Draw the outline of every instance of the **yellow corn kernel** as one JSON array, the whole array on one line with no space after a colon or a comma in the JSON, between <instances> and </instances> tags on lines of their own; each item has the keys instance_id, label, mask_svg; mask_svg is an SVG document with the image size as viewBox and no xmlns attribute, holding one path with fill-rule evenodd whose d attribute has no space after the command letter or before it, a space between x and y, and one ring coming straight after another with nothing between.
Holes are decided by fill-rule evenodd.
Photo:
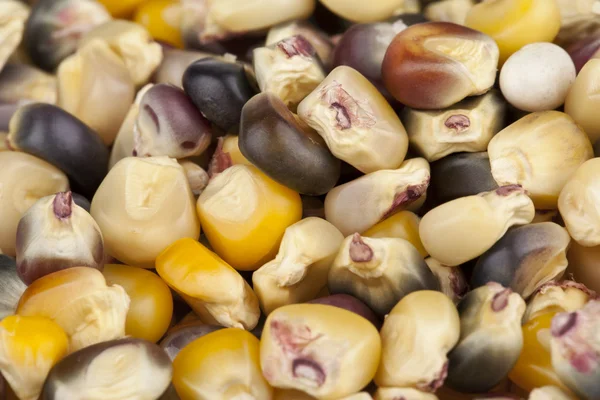
<instances>
[{"instance_id":1,"label":"yellow corn kernel","mask_svg":"<svg viewBox=\"0 0 600 400\"><path fill-rule=\"evenodd\" d=\"M560 10L555 0L493 0L485 1L474 6L467 15L465 25L489 35L496 41L500 51L500 63L504 63L511 55L527 44L538 42L552 42L560 30L561 21Z\"/></svg>"},{"instance_id":2,"label":"yellow corn kernel","mask_svg":"<svg viewBox=\"0 0 600 400\"><path fill-rule=\"evenodd\" d=\"M41 391L45 379L53 365L66 355L68 347L68 339L61 327L49 319L42 317L25 317L12 315L0 321L0 371L20 400L37 400Z\"/></svg>"},{"instance_id":3,"label":"yellow corn kernel","mask_svg":"<svg viewBox=\"0 0 600 400\"><path fill-rule=\"evenodd\" d=\"M379 335L374 325L364 318L350 311L329 305L315 304L295 304L281 307L272 312L267 318L261 338L260 358L263 375L272 386L281 389L294 389L302 391L320 400L336 400L357 392L367 385L374 377L381 355L381 343Z\"/></svg>"},{"instance_id":4,"label":"yellow corn kernel","mask_svg":"<svg viewBox=\"0 0 600 400\"><path fill-rule=\"evenodd\" d=\"M420 218L412 212L408 211L402 211L378 223L363 233L362 236L377 238L400 238L408 241L415 247L424 258L428 256L428 254L423 245L419 236L419 228Z\"/></svg>"},{"instance_id":5,"label":"yellow corn kernel","mask_svg":"<svg viewBox=\"0 0 600 400\"><path fill-rule=\"evenodd\" d=\"M118 18L125 18L130 17L137 8L147 0L98 0L98 2L102 4L113 17Z\"/></svg>"},{"instance_id":6,"label":"yellow corn kernel","mask_svg":"<svg viewBox=\"0 0 600 400\"><path fill-rule=\"evenodd\" d=\"M158 256L156 262L156 270L169 286L179 293L190 306L200 317L202 321L206 323L251 330L257 325L260 313L257 297L248 284L239 273L214 253L198 242L192 239L184 238L173 243Z\"/></svg>"},{"instance_id":7,"label":"yellow corn kernel","mask_svg":"<svg viewBox=\"0 0 600 400\"><path fill-rule=\"evenodd\" d=\"M165 42L179 48L184 48L182 36L180 29L181 5L178 0L149 0L140 5L135 12L133 20L147 28L153 39Z\"/></svg>"},{"instance_id":8,"label":"yellow corn kernel","mask_svg":"<svg viewBox=\"0 0 600 400\"><path fill-rule=\"evenodd\" d=\"M104 266L103 273L108 285L118 284L124 288L131 301L126 321L125 331L127 335L153 342L157 342L166 332L170 324L173 311L173 301L170 289L160 277L149 271L140 268L123 265L109 264Z\"/></svg>"},{"instance_id":9,"label":"yellow corn kernel","mask_svg":"<svg viewBox=\"0 0 600 400\"><path fill-rule=\"evenodd\" d=\"M521 353L518 360L508 376L511 381L524 390L530 391L538 387L549 385L556 386L568 392L569 390L560 380L554 370L551 363L550 342L551 335L550 333L551 321L556 313L545 313L529 321L522 327L523 337L523 345Z\"/></svg>"},{"instance_id":10,"label":"yellow corn kernel","mask_svg":"<svg viewBox=\"0 0 600 400\"><path fill-rule=\"evenodd\" d=\"M302 218L302 204L299 194L267 177L254 166L234 165L213 178L198 199L197 210L205 234L215 252L234 268L241 270L254 270L275 257L286 228Z\"/></svg>"},{"instance_id":11,"label":"yellow corn kernel","mask_svg":"<svg viewBox=\"0 0 600 400\"><path fill-rule=\"evenodd\" d=\"M259 361L259 340L249 332L234 328L227 328L210 333L195 340L180 351L173 362L173 384L181 400L271 399L273 390L262 376Z\"/></svg>"},{"instance_id":12,"label":"yellow corn kernel","mask_svg":"<svg viewBox=\"0 0 600 400\"><path fill-rule=\"evenodd\" d=\"M236 135L228 135L224 137L222 149L223 153L227 153L231 159L233 165L239 164L248 165L253 165L250 161L245 158L241 152L238 145L239 137Z\"/></svg>"},{"instance_id":13,"label":"yellow corn kernel","mask_svg":"<svg viewBox=\"0 0 600 400\"><path fill-rule=\"evenodd\" d=\"M102 273L96 269L87 267L75 267L62 270L49 274L34 281L24 292L17 307L16 314L24 316L37 316L50 318L60 326L69 337L69 351L73 352L93 344L123 337L125 333L125 323L130 300L123 288L117 285L108 286Z\"/></svg>"}]
</instances>

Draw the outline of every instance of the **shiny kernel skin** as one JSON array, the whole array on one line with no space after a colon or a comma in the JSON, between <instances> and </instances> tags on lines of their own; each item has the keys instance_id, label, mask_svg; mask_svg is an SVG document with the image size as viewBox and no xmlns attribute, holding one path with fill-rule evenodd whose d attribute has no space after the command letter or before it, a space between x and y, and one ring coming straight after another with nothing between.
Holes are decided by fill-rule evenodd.
<instances>
[{"instance_id":1,"label":"shiny kernel skin","mask_svg":"<svg viewBox=\"0 0 600 400\"><path fill-rule=\"evenodd\" d=\"M387 50L382 65L382 75L385 86L395 99L409 107L419 109L443 109L457 103L468 96L484 94L494 85L498 60L498 48L493 39L482 33L464 26L446 22L430 22L411 26L399 33L393 40Z\"/></svg>"},{"instance_id":2,"label":"shiny kernel skin","mask_svg":"<svg viewBox=\"0 0 600 400\"><path fill-rule=\"evenodd\" d=\"M600 138L600 116L597 111L600 106L600 100L597 94L600 86L600 59L591 59L586 63L578 74L566 97L564 111L569 115L578 123L588 136L593 144L597 143Z\"/></svg>"},{"instance_id":3,"label":"shiny kernel skin","mask_svg":"<svg viewBox=\"0 0 600 400\"><path fill-rule=\"evenodd\" d=\"M106 264L103 273L108 285L117 284L124 288L131 300L125 326L125 333L130 336L156 343L165 333L170 325L173 312L173 301L171 291L165 282L157 275L149 271L140 268L115 264Z\"/></svg>"},{"instance_id":4,"label":"shiny kernel skin","mask_svg":"<svg viewBox=\"0 0 600 400\"><path fill-rule=\"evenodd\" d=\"M465 23L468 27L478 30L491 36L497 42L500 52L500 64L504 63L511 55L527 44L538 42L552 42L558 33L561 23L560 10L555 0L501 0L497 1L485 1L474 6L467 15Z\"/></svg>"},{"instance_id":5,"label":"shiny kernel skin","mask_svg":"<svg viewBox=\"0 0 600 400\"><path fill-rule=\"evenodd\" d=\"M552 367L550 349L550 330L552 318L557 314L554 312L549 312L538 316L522 326L523 338L523 347L520 355L515 365L509 373L509 379L521 388L527 391L531 391L536 388L548 385L556 386L568 392L568 389L561 381Z\"/></svg>"},{"instance_id":6,"label":"shiny kernel skin","mask_svg":"<svg viewBox=\"0 0 600 400\"><path fill-rule=\"evenodd\" d=\"M63 357L67 354L68 346L68 340L67 336L60 326L48 318L32 316L28 317L14 315L4 318L0 323L0 372L21 400L33 400L37 399L47 375L51 368Z\"/></svg>"},{"instance_id":7,"label":"shiny kernel skin","mask_svg":"<svg viewBox=\"0 0 600 400\"><path fill-rule=\"evenodd\" d=\"M406 240L414 246L424 258L428 256L428 254L423 245L419 236L419 227L420 219L415 213L408 211L401 211L378 223L365 231L362 235L367 237L378 238L386 237L391 238L398 238Z\"/></svg>"},{"instance_id":8,"label":"shiny kernel skin","mask_svg":"<svg viewBox=\"0 0 600 400\"><path fill-rule=\"evenodd\" d=\"M217 255L195 240L188 238L184 238L176 241L168 247L157 257L156 268L158 273L170 287L180 294L183 298L200 317L202 321L211 324L248 329L252 329L257 325L260 314L258 299L248 284L241 275Z\"/></svg>"},{"instance_id":9,"label":"shiny kernel skin","mask_svg":"<svg viewBox=\"0 0 600 400\"><path fill-rule=\"evenodd\" d=\"M235 398L246 399L271 399L273 390L266 380L261 375L259 355L259 340L249 332L234 328L227 328L210 333L199 338L183 348L176 357L173 363L173 383L181 400L227 400Z\"/></svg>"},{"instance_id":10,"label":"shiny kernel skin","mask_svg":"<svg viewBox=\"0 0 600 400\"><path fill-rule=\"evenodd\" d=\"M234 268L241 270L254 270L275 257L280 243L286 228L301 219L302 205L299 194L267 177L254 166L234 165L211 180L197 201L197 211L205 234L215 252Z\"/></svg>"},{"instance_id":11,"label":"shiny kernel skin","mask_svg":"<svg viewBox=\"0 0 600 400\"><path fill-rule=\"evenodd\" d=\"M381 344L378 332L370 322L354 313L337 307L319 304L295 304L281 307L272 312L267 318L260 342L261 367L263 375L272 386L281 389L295 389L303 391L319 400L335 400L357 392L368 384L375 375L381 354Z\"/></svg>"},{"instance_id":12,"label":"shiny kernel skin","mask_svg":"<svg viewBox=\"0 0 600 400\"><path fill-rule=\"evenodd\" d=\"M178 1L174 0L149 0L141 3L134 12L133 20L146 28L154 39L158 41L162 41L178 48L184 48L182 35L179 27L180 19L180 5Z\"/></svg>"}]
</instances>

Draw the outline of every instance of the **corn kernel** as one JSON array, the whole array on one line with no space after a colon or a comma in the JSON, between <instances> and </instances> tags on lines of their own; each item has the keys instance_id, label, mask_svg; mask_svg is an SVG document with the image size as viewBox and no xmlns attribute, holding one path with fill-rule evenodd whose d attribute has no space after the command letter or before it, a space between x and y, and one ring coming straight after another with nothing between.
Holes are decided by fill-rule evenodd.
<instances>
[{"instance_id":1,"label":"corn kernel","mask_svg":"<svg viewBox=\"0 0 600 400\"><path fill-rule=\"evenodd\" d=\"M567 253L568 265L565 275L572 276L575 281L585 285L590 289L600 293L600 268L598 268L598 260L600 260L600 246L590 247L586 247L582 246L573 240Z\"/></svg>"},{"instance_id":2,"label":"corn kernel","mask_svg":"<svg viewBox=\"0 0 600 400\"><path fill-rule=\"evenodd\" d=\"M600 198L600 192L597 187L600 187L600 180L597 172L600 165L600 158L592 158L581 165L569 179L560 193L558 200L558 208L563 219L566 227L572 239L582 246L591 247L600 245L600 210L597 205Z\"/></svg>"},{"instance_id":3,"label":"corn kernel","mask_svg":"<svg viewBox=\"0 0 600 400\"><path fill-rule=\"evenodd\" d=\"M408 211L400 211L400 212L378 223L367 230L361 236L376 238L398 238L406 240L414 246L424 258L428 256L428 254L423 245L419 236L419 228L420 218L412 212Z\"/></svg>"},{"instance_id":4,"label":"corn kernel","mask_svg":"<svg viewBox=\"0 0 600 400\"><path fill-rule=\"evenodd\" d=\"M194 400L267 399L271 398L273 390L261 375L259 360L259 340L250 333L239 329L231 328L213 332L197 339L182 349L176 357L173 363L173 383L181 400Z\"/></svg>"},{"instance_id":5,"label":"corn kernel","mask_svg":"<svg viewBox=\"0 0 600 400\"><path fill-rule=\"evenodd\" d=\"M349 294L361 300L381 318L388 314L402 298L412 292L420 290L438 290L440 286L438 281L417 250L405 240L396 238L374 238L362 237L356 233L345 238L329 271L328 280L328 286L331 293L338 294Z\"/></svg>"},{"instance_id":6,"label":"corn kernel","mask_svg":"<svg viewBox=\"0 0 600 400\"><path fill-rule=\"evenodd\" d=\"M566 98L564 110L569 115L579 124L588 136L593 144L597 142L600 137L600 115L597 111L600 104L600 99L598 95L598 91L600 87L600 59L592 59L585 64L577 76Z\"/></svg>"},{"instance_id":7,"label":"corn kernel","mask_svg":"<svg viewBox=\"0 0 600 400\"><path fill-rule=\"evenodd\" d=\"M240 274L214 253L198 242L192 239L184 238L175 242L166 249L156 259L156 270L169 286L179 293L205 323L252 330L257 324L260 312L256 295Z\"/></svg>"},{"instance_id":8,"label":"corn kernel","mask_svg":"<svg viewBox=\"0 0 600 400\"><path fill-rule=\"evenodd\" d=\"M205 234L215 252L234 268L242 270L255 270L266 262L274 258L286 228L301 219L302 206L299 194L273 181L253 166L233 165L211 180L199 198L197 204L197 211Z\"/></svg>"},{"instance_id":9,"label":"corn kernel","mask_svg":"<svg viewBox=\"0 0 600 400\"><path fill-rule=\"evenodd\" d=\"M493 137L488 146L488 151L493 178L500 185L519 184L525 188L537 209L556 209L559 195L564 186L580 165L594 156L592 146L585 132L567 114L556 111L543 111L529 114L503 129Z\"/></svg>"},{"instance_id":10,"label":"corn kernel","mask_svg":"<svg viewBox=\"0 0 600 400\"><path fill-rule=\"evenodd\" d=\"M149 0L140 5L136 10L134 15L133 20L146 28L154 39L165 42L179 48L184 48L182 36L180 29L181 9L181 5L179 1L175 0Z\"/></svg>"},{"instance_id":11,"label":"corn kernel","mask_svg":"<svg viewBox=\"0 0 600 400\"><path fill-rule=\"evenodd\" d=\"M321 218L309 217L300 221L286 229L277 257L254 272L252 278L255 290L260 302L262 311L267 315L275 309L284 305L304 302L315 299L318 294L327 284L327 278L330 266L344 238L340 232L330 223Z\"/></svg>"},{"instance_id":12,"label":"corn kernel","mask_svg":"<svg viewBox=\"0 0 600 400\"><path fill-rule=\"evenodd\" d=\"M381 344L377 330L369 321L352 312L332 306L319 304L297 304L280 307L267 317L261 340L261 367L264 376L272 386L282 389L295 389L303 391L320 400L334 400L355 393L367 385L374 376L380 359L381 351Z\"/></svg>"},{"instance_id":13,"label":"corn kernel","mask_svg":"<svg viewBox=\"0 0 600 400\"><path fill-rule=\"evenodd\" d=\"M57 72L58 101L57 105L78 118L100 135L105 145L112 144L135 96L135 86L131 75L122 57L105 41L94 36L74 54L66 58L59 66Z\"/></svg>"},{"instance_id":14,"label":"corn kernel","mask_svg":"<svg viewBox=\"0 0 600 400\"><path fill-rule=\"evenodd\" d=\"M467 15L465 25L489 35L496 41L500 50L500 62L503 63L511 55L527 44L537 42L552 42L558 33L561 23L560 10L555 0L498 0L494 1L485 1L474 6Z\"/></svg>"},{"instance_id":15,"label":"corn kernel","mask_svg":"<svg viewBox=\"0 0 600 400\"><path fill-rule=\"evenodd\" d=\"M0 371L20 400L37 400L46 377L53 365L66 355L68 347L68 337L59 325L47 318L39 317L8 316L0 322Z\"/></svg>"},{"instance_id":16,"label":"corn kernel","mask_svg":"<svg viewBox=\"0 0 600 400\"><path fill-rule=\"evenodd\" d=\"M567 387L561 382L554 370L551 363L550 344L550 330L552 318L557 313L553 312L539 315L522 326L523 338L523 347L517 362L509 373L509 378L517 385L525 390L530 391L538 387L549 385L557 386L566 391L568 391Z\"/></svg>"},{"instance_id":17,"label":"corn kernel","mask_svg":"<svg viewBox=\"0 0 600 400\"><path fill-rule=\"evenodd\" d=\"M118 18L125 18L130 17L137 7L138 7L147 1L145 0L98 0L98 2L102 4L113 17Z\"/></svg>"},{"instance_id":18,"label":"corn kernel","mask_svg":"<svg viewBox=\"0 0 600 400\"><path fill-rule=\"evenodd\" d=\"M420 237L425 248L431 256L443 264L450 266L456 266L473 259L479 256L492 247L506 232L510 226L528 224L533 219L535 212L534 205L523 188L517 185L510 185L476 195L459 198L443 204L430 211L422 218L419 228Z\"/></svg>"},{"instance_id":19,"label":"corn kernel","mask_svg":"<svg viewBox=\"0 0 600 400\"><path fill-rule=\"evenodd\" d=\"M231 159L232 165L240 164L249 165L253 165L241 152L239 148L239 136L235 135L228 135L223 138L222 152L230 154L228 155Z\"/></svg>"},{"instance_id":20,"label":"corn kernel","mask_svg":"<svg viewBox=\"0 0 600 400\"><path fill-rule=\"evenodd\" d=\"M200 225L194 207L195 199L191 191L184 169L175 160L165 156L159 157L127 157L119 161L109 172L96 192L92 201L90 213L98 224L103 234L107 253L128 265L150 268L154 267L156 257L170 244L183 237L198 238L200 234Z\"/></svg>"},{"instance_id":21,"label":"corn kernel","mask_svg":"<svg viewBox=\"0 0 600 400\"><path fill-rule=\"evenodd\" d=\"M17 307L16 314L24 316L37 316L50 318L60 326L69 337L69 350L72 352L96 343L123 337L125 333L125 322L130 300L123 288L117 285L108 286L101 272L95 269L86 267L75 267L55 272L38 279L27 288L21 298Z\"/></svg>"},{"instance_id":22,"label":"corn kernel","mask_svg":"<svg viewBox=\"0 0 600 400\"><path fill-rule=\"evenodd\" d=\"M170 289L159 276L149 271L135 267L123 265L109 264L104 266L103 274L108 285L117 284L124 288L131 300L124 331L127 335L153 342L157 342L165 333L170 325L173 311L173 301Z\"/></svg>"},{"instance_id":23,"label":"corn kernel","mask_svg":"<svg viewBox=\"0 0 600 400\"><path fill-rule=\"evenodd\" d=\"M410 294L403 298L391 311L385 320L381 330L382 348L382 356L375 380L379 387L414 387L423 391L434 391L441 387L447 374L447 367L448 361L447 354L458 342L460 335L460 321L458 312L452 301L442 293L428 290L422 290Z\"/></svg>"},{"instance_id":24,"label":"corn kernel","mask_svg":"<svg viewBox=\"0 0 600 400\"><path fill-rule=\"evenodd\" d=\"M561 312L572 312L584 307L588 301L597 297L595 292L590 290L583 284L567 280L559 282L555 281L551 281L542 286L528 301L527 307L523 319L523 324L539 316L550 312L554 313Z\"/></svg>"},{"instance_id":25,"label":"corn kernel","mask_svg":"<svg viewBox=\"0 0 600 400\"><path fill-rule=\"evenodd\" d=\"M430 179L430 170L429 163L423 158L415 158L404 161L398 169L390 170L381 170L368 174L336 187L329 191L325 199L325 218L332 223L346 236L350 235L356 232L361 233L383 220L402 210L415 210L423 204Z\"/></svg>"},{"instance_id":26,"label":"corn kernel","mask_svg":"<svg viewBox=\"0 0 600 400\"><path fill-rule=\"evenodd\" d=\"M3 151L0 155L0 197L0 245L0 253L15 257L16 251L16 233L19 221L25 212L40 198L59 192L68 190L69 182L66 175L59 169L43 160L23 152Z\"/></svg>"}]
</instances>

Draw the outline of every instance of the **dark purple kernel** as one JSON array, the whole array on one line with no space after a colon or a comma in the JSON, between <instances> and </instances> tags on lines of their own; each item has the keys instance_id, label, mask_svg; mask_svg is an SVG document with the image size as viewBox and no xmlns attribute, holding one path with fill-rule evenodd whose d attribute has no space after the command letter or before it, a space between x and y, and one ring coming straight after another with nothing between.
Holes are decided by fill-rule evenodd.
<instances>
[{"instance_id":1,"label":"dark purple kernel","mask_svg":"<svg viewBox=\"0 0 600 400\"><path fill-rule=\"evenodd\" d=\"M552 319L551 328L551 332L552 336L556 337L560 337L568 332L576 325L577 319L577 313L574 312L566 314L559 314Z\"/></svg>"},{"instance_id":2,"label":"dark purple kernel","mask_svg":"<svg viewBox=\"0 0 600 400\"><path fill-rule=\"evenodd\" d=\"M351 243L349 247L349 254L352 261L357 262L367 262L372 260L374 255L372 249L363 241L361 236L357 232L353 236Z\"/></svg>"},{"instance_id":3,"label":"dark purple kernel","mask_svg":"<svg viewBox=\"0 0 600 400\"><path fill-rule=\"evenodd\" d=\"M134 149L132 152L132 155L135 157L137 157L138 153L137 150Z\"/></svg>"},{"instance_id":4,"label":"dark purple kernel","mask_svg":"<svg viewBox=\"0 0 600 400\"><path fill-rule=\"evenodd\" d=\"M350 115L344 106L338 102L333 102L330 107L336 111L336 119L339 128L343 130L348 129L352 126Z\"/></svg>"},{"instance_id":5,"label":"dark purple kernel","mask_svg":"<svg viewBox=\"0 0 600 400\"><path fill-rule=\"evenodd\" d=\"M503 310L503 309L507 307L509 299L509 297L512 293L512 291L509 287L495 294L493 298L491 303L491 307L494 312L498 312Z\"/></svg>"},{"instance_id":6,"label":"dark purple kernel","mask_svg":"<svg viewBox=\"0 0 600 400\"><path fill-rule=\"evenodd\" d=\"M53 212L56 217L60 219L65 219L70 217L72 212L72 194L69 190L68 192L63 192L57 193L53 201Z\"/></svg>"},{"instance_id":7,"label":"dark purple kernel","mask_svg":"<svg viewBox=\"0 0 600 400\"><path fill-rule=\"evenodd\" d=\"M470 121L468 117L462 114L456 114L458 115L453 115L448 118L445 122L445 126L456 131L456 133L460 133L466 130L470 127Z\"/></svg>"},{"instance_id":8,"label":"dark purple kernel","mask_svg":"<svg viewBox=\"0 0 600 400\"><path fill-rule=\"evenodd\" d=\"M508 185L500 187L496 189L496 193L501 196L506 196L514 192L519 191L524 192L523 188L521 185L517 184L511 184L513 185Z\"/></svg>"},{"instance_id":9,"label":"dark purple kernel","mask_svg":"<svg viewBox=\"0 0 600 400\"><path fill-rule=\"evenodd\" d=\"M297 358L292 363L292 372L294 377L301 377L313 380L319 388L321 386L325 383L326 378L326 374L318 363L313 360L304 358ZM305 375L299 373L298 368L307 369L311 369L314 376L309 377Z\"/></svg>"},{"instance_id":10,"label":"dark purple kernel","mask_svg":"<svg viewBox=\"0 0 600 400\"><path fill-rule=\"evenodd\" d=\"M156 113L147 103L145 106L144 104L144 111L148 113L156 127L156 133L160 135L160 127L158 115Z\"/></svg>"}]
</instances>

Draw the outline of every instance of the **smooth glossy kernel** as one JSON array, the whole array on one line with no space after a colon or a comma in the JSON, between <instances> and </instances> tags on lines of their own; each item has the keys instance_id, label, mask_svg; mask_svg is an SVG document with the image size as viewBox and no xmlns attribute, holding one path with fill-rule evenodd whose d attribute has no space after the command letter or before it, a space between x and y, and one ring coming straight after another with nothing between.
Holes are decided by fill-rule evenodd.
<instances>
[{"instance_id":1,"label":"smooth glossy kernel","mask_svg":"<svg viewBox=\"0 0 600 400\"><path fill-rule=\"evenodd\" d=\"M0 370L3 376L20 400L37 400L47 375L54 364L67 354L68 346L68 337L60 326L48 318L40 317L9 316L0 321Z\"/></svg>"},{"instance_id":2,"label":"smooth glossy kernel","mask_svg":"<svg viewBox=\"0 0 600 400\"><path fill-rule=\"evenodd\" d=\"M496 0L492 1L485 1L474 6L467 15L465 23L468 27L478 30L491 36L496 42L500 51L500 64L504 63L509 56L528 44L538 42L552 42L558 33L561 25L560 8L555 0Z\"/></svg>"},{"instance_id":3,"label":"smooth glossy kernel","mask_svg":"<svg viewBox=\"0 0 600 400\"><path fill-rule=\"evenodd\" d=\"M234 165L211 180L197 201L197 211L205 234L215 252L234 268L242 270L254 270L275 256L286 228L301 219L302 206L299 194L270 179L255 167L243 165Z\"/></svg>"},{"instance_id":4,"label":"smooth glossy kernel","mask_svg":"<svg viewBox=\"0 0 600 400\"><path fill-rule=\"evenodd\" d=\"M535 213L534 205L523 188L518 185L500 187L495 190L471 196L459 198L443 204L428 212L421 220L419 227L420 237L425 248L431 256L440 262L449 266L456 266L479 256L493 246L506 232L512 225L522 225L531 222Z\"/></svg>"},{"instance_id":5,"label":"smooth glossy kernel","mask_svg":"<svg viewBox=\"0 0 600 400\"><path fill-rule=\"evenodd\" d=\"M103 274L108 285L118 285L124 288L131 301L125 324L125 333L130 336L150 341L155 343L164 335L170 325L173 312L173 301L170 289L160 277L154 273L140 268L114 264L109 264L104 266Z\"/></svg>"},{"instance_id":6,"label":"smooth glossy kernel","mask_svg":"<svg viewBox=\"0 0 600 400\"><path fill-rule=\"evenodd\" d=\"M206 323L251 330L257 325L260 313L257 297L248 284L239 273L214 253L198 242L192 239L185 238L176 241L168 247L157 257L156 264L157 271L170 287L177 291L199 316Z\"/></svg>"},{"instance_id":7,"label":"smooth glossy kernel","mask_svg":"<svg viewBox=\"0 0 600 400\"><path fill-rule=\"evenodd\" d=\"M447 22L431 22L411 26L398 34L388 48L382 66L382 77L386 88L398 101L412 108L423 109L444 109L460 101L468 96L484 94L494 85L498 61L498 47L491 37L467 27Z\"/></svg>"},{"instance_id":8,"label":"smooth glossy kernel","mask_svg":"<svg viewBox=\"0 0 600 400\"><path fill-rule=\"evenodd\" d=\"M259 340L250 333L240 329L228 328L207 334L195 340L180 351L173 362L173 383L181 400L209 399L214 400L247 399L268 399L272 397L273 390L261 373L260 367Z\"/></svg>"}]
</instances>

